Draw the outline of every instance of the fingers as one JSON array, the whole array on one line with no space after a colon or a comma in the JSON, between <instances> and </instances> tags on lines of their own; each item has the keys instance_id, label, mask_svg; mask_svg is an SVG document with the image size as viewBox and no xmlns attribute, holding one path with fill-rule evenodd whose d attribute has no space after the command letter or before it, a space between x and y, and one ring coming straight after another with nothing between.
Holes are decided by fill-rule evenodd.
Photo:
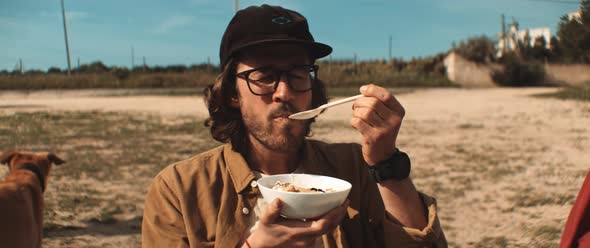
<instances>
[{"instance_id":1,"label":"fingers","mask_svg":"<svg viewBox=\"0 0 590 248\"><path fill-rule=\"evenodd\" d=\"M368 85L361 87L363 94L369 97L358 98L353 105L353 119L356 118L361 119L351 121L351 125L361 131L366 128L360 120L374 128L385 129L398 128L405 114L405 111L403 107L388 90L374 85Z\"/></svg>"},{"instance_id":2,"label":"fingers","mask_svg":"<svg viewBox=\"0 0 590 248\"><path fill-rule=\"evenodd\" d=\"M405 115L405 111L402 106L399 102L387 89L371 84L365 85L360 88L360 92L365 96L370 97L374 97L382 103L388 108L393 111L399 114L403 117Z\"/></svg>"},{"instance_id":3,"label":"fingers","mask_svg":"<svg viewBox=\"0 0 590 248\"><path fill-rule=\"evenodd\" d=\"M347 198L343 204L333 209L324 215L320 218L309 222L309 226L306 228L302 228L296 237L303 239L314 236L322 235L330 232L336 228L339 225L346 214L346 210L348 207L350 202Z\"/></svg>"},{"instance_id":4,"label":"fingers","mask_svg":"<svg viewBox=\"0 0 590 248\"><path fill-rule=\"evenodd\" d=\"M312 222L312 228L314 227L322 231L323 234L332 230L337 227L344 217L350 201L347 198L343 204L335 208L329 212L321 218L316 221Z\"/></svg>"},{"instance_id":5,"label":"fingers","mask_svg":"<svg viewBox=\"0 0 590 248\"><path fill-rule=\"evenodd\" d=\"M275 198L268 206L265 211L264 210L260 217L260 222L264 224L271 224L276 222L277 218L279 218L282 207L282 203L279 198Z\"/></svg>"},{"instance_id":6,"label":"fingers","mask_svg":"<svg viewBox=\"0 0 590 248\"><path fill-rule=\"evenodd\" d=\"M333 209L318 219L309 221L291 219L287 219L280 217L280 212L282 205L280 200L276 199L270 203L266 209L261 215L258 229L249 237L251 241L256 241L257 244L261 243L271 247L314 247L317 240L321 239L321 235L326 234L334 230L342 221L346 213L349 203L348 199L341 205Z\"/></svg>"},{"instance_id":7,"label":"fingers","mask_svg":"<svg viewBox=\"0 0 590 248\"><path fill-rule=\"evenodd\" d=\"M403 107L399 102L387 89L374 85L366 85L361 87L360 91L365 97L357 99L353 105L353 117L350 122L351 126L358 130L362 136L362 145L363 157L368 164L374 164L387 158L392 154L396 145L396 141L398 133L401 127L402 121L405 115L405 111Z\"/></svg>"},{"instance_id":8,"label":"fingers","mask_svg":"<svg viewBox=\"0 0 590 248\"><path fill-rule=\"evenodd\" d=\"M304 248L315 247L316 238L317 239L321 237L307 237L309 238L304 238L295 240L293 243L288 246L288 247L299 248Z\"/></svg>"},{"instance_id":9,"label":"fingers","mask_svg":"<svg viewBox=\"0 0 590 248\"><path fill-rule=\"evenodd\" d=\"M359 118L363 120L373 127L386 127L388 122L391 122L392 117L397 117L396 113L391 110L378 100L372 97L365 97L363 98L357 99L353 105L353 118ZM398 117L394 119L399 119Z\"/></svg>"}]
</instances>

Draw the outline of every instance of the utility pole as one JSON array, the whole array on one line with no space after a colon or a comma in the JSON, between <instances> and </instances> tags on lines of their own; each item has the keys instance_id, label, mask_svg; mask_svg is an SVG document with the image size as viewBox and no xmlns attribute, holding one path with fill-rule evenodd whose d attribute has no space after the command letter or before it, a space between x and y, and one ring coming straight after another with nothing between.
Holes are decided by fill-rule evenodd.
<instances>
[{"instance_id":1,"label":"utility pole","mask_svg":"<svg viewBox=\"0 0 590 248\"><path fill-rule=\"evenodd\" d=\"M354 73L356 74L358 73L357 62L357 55L358 54L354 53L353 63L354 69Z\"/></svg>"},{"instance_id":2,"label":"utility pole","mask_svg":"<svg viewBox=\"0 0 590 248\"><path fill-rule=\"evenodd\" d=\"M506 34L505 17L503 13L501 16L501 37L501 39L503 44L502 49L502 55L504 55L506 53L508 44Z\"/></svg>"},{"instance_id":3,"label":"utility pole","mask_svg":"<svg viewBox=\"0 0 590 248\"><path fill-rule=\"evenodd\" d=\"M24 72L23 64L22 62L22 58L19 58L19 71L22 75Z\"/></svg>"},{"instance_id":4,"label":"utility pole","mask_svg":"<svg viewBox=\"0 0 590 248\"><path fill-rule=\"evenodd\" d=\"M134 48L135 47L131 46L131 70L133 70L135 66L134 65Z\"/></svg>"},{"instance_id":5,"label":"utility pole","mask_svg":"<svg viewBox=\"0 0 590 248\"><path fill-rule=\"evenodd\" d=\"M145 72L147 68L146 62L146 58L147 57L143 56L143 71Z\"/></svg>"},{"instance_id":6,"label":"utility pole","mask_svg":"<svg viewBox=\"0 0 590 248\"><path fill-rule=\"evenodd\" d=\"M516 52L518 57L520 57L522 54L522 48L520 47L518 35L519 28L519 24L514 17L512 17L512 21L510 33L510 38L511 40L514 44L514 49Z\"/></svg>"},{"instance_id":7,"label":"utility pole","mask_svg":"<svg viewBox=\"0 0 590 248\"><path fill-rule=\"evenodd\" d=\"M66 49L67 55L67 60L68 66L67 75L70 76L71 74L71 68L70 53L69 46L67 29L66 20L65 9L64 4L64 0L61 0L62 13L63 19L64 32Z\"/></svg>"},{"instance_id":8,"label":"utility pole","mask_svg":"<svg viewBox=\"0 0 590 248\"><path fill-rule=\"evenodd\" d=\"M389 59L388 63L391 63L392 59L392 37L390 34L389 39Z\"/></svg>"},{"instance_id":9,"label":"utility pole","mask_svg":"<svg viewBox=\"0 0 590 248\"><path fill-rule=\"evenodd\" d=\"M234 0L234 5L235 13L237 13L239 9L239 5L238 1L240 0Z\"/></svg>"},{"instance_id":10,"label":"utility pole","mask_svg":"<svg viewBox=\"0 0 590 248\"><path fill-rule=\"evenodd\" d=\"M207 72L211 71L210 70L211 64L210 56L208 56L207 59Z\"/></svg>"},{"instance_id":11,"label":"utility pole","mask_svg":"<svg viewBox=\"0 0 590 248\"><path fill-rule=\"evenodd\" d=\"M77 67L79 70L80 66L80 58L78 55L77 60Z\"/></svg>"}]
</instances>

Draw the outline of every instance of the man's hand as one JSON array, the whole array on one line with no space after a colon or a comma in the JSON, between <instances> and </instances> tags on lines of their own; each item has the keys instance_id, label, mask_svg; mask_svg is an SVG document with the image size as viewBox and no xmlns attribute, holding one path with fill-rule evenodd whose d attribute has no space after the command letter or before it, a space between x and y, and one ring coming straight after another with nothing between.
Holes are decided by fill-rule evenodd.
<instances>
[{"instance_id":1,"label":"man's hand","mask_svg":"<svg viewBox=\"0 0 590 248\"><path fill-rule=\"evenodd\" d=\"M257 230L249 236L247 240L252 248L273 247L313 247L315 240L322 235L330 232L340 224L345 215L349 203L348 199L341 205L333 209L329 212L317 219L307 221L286 219L279 216L282 207L282 203L279 199L275 199L261 215Z\"/></svg>"},{"instance_id":2,"label":"man's hand","mask_svg":"<svg viewBox=\"0 0 590 248\"><path fill-rule=\"evenodd\" d=\"M360 89L361 93L365 96L356 100L353 105L353 116L350 124L362 134L362 149L364 160L370 165L376 164L392 156L395 151L397 136L399 132L405 112L404 108L390 92L384 88L372 84L363 86Z\"/></svg>"}]
</instances>

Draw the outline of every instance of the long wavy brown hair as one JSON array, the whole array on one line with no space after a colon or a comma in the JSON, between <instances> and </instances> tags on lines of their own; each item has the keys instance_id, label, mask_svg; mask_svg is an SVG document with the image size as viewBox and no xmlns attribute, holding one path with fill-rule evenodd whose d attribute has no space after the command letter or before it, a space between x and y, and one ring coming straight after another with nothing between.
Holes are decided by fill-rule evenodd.
<instances>
[{"instance_id":1,"label":"long wavy brown hair","mask_svg":"<svg viewBox=\"0 0 590 248\"><path fill-rule=\"evenodd\" d=\"M204 100L209 112L209 118L206 119L205 126L209 127L213 138L218 141L224 143L231 142L234 149L239 152L245 152L247 143L246 129L243 122L240 109L232 107L231 103L233 98L239 97L236 86L236 77L237 61L231 58L216 79L214 83L207 86L204 90ZM324 83L317 78L312 87L312 108L325 104L328 100ZM310 135L309 127L306 135ZM315 118L310 121L315 121Z\"/></svg>"}]
</instances>

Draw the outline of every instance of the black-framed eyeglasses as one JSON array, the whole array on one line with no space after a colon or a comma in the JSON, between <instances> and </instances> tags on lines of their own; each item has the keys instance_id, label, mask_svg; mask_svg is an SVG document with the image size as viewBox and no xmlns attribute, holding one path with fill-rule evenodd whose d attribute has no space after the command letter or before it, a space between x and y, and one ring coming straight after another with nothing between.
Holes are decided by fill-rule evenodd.
<instances>
[{"instance_id":1,"label":"black-framed eyeglasses","mask_svg":"<svg viewBox=\"0 0 590 248\"><path fill-rule=\"evenodd\" d=\"M297 65L287 70L279 70L268 66L251 69L237 73L236 75L246 80L249 90L256 95L268 95L274 93L277 88L282 75L285 74L287 78L287 82L286 82L291 89L297 92L305 92L312 89L313 84L316 80L319 67L318 65Z\"/></svg>"}]
</instances>

